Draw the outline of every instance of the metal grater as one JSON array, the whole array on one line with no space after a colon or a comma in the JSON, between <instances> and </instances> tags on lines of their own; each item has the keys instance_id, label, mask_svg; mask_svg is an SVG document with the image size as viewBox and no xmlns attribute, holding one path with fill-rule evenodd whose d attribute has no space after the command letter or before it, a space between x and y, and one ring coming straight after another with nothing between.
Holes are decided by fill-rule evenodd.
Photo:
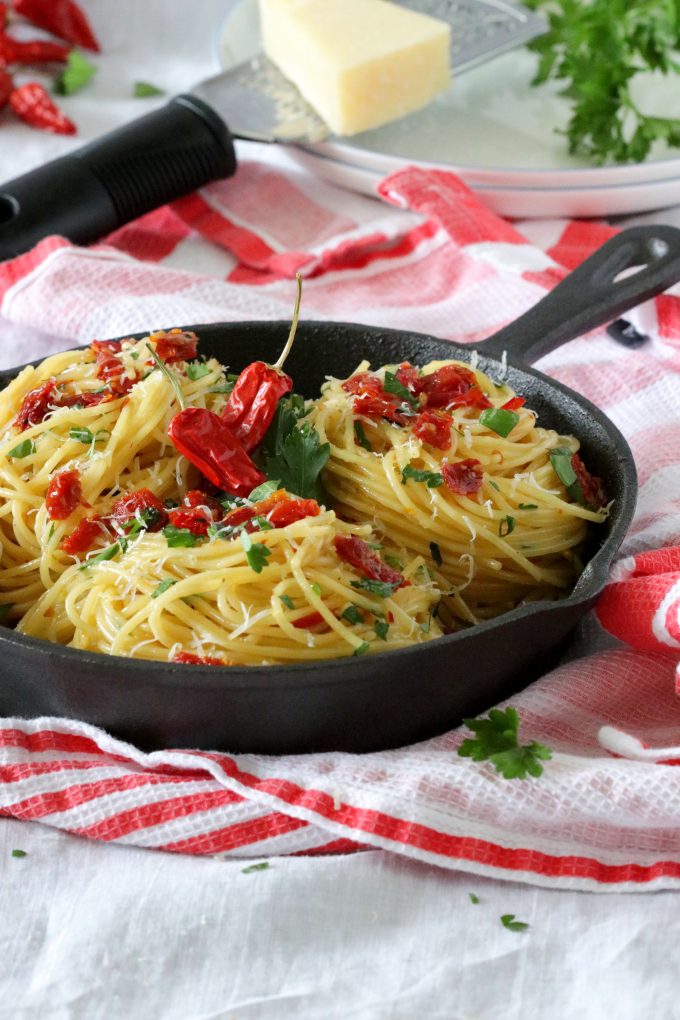
<instances>
[{"instance_id":1,"label":"metal grater","mask_svg":"<svg viewBox=\"0 0 680 1020\"><path fill-rule=\"evenodd\" d=\"M548 26L545 16L520 5L500 0L398 0L401 6L449 22L452 27L451 66L457 75L464 72L512 49L520 46L545 33Z\"/></svg>"},{"instance_id":2,"label":"metal grater","mask_svg":"<svg viewBox=\"0 0 680 1020\"><path fill-rule=\"evenodd\" d=\"M206 102L228 120L233 136L247 140L313 143L328 138L329 129L292 83L263 55L259 55L193 87L191 92ZM542 34L548 29L546 19L522 6L502 0L402 0L402 6L449 22L452 26L451 62L454 73L458 75Z\"/></svg>"}]
</instances>

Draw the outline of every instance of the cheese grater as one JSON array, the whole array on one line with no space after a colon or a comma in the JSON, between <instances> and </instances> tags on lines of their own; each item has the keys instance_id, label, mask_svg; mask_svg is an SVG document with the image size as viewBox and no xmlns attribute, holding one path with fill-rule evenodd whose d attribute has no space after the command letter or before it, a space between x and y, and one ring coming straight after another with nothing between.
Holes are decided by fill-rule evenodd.
<instances>
[{"instance_id":1,"label":"cheese grater","mask_svg":"<svg viewBox=\"0 0 680 1020\"><path fill-rule=\"evenodd\" d=\"M317 142L329 136L329 129L298 91L268 59L261 55L196 85L188 94L177 96L164 106L70 153L0 187L0 261L23 253L49 234L59 234L78 244L91 243L141 215L185 195L214 180L230 176L237 169L233 138L270 142ZM456 76L547 31L544 17L508 0L403 0L402 5L453 24L451 62Z\"/></svg>"}]
</instances>

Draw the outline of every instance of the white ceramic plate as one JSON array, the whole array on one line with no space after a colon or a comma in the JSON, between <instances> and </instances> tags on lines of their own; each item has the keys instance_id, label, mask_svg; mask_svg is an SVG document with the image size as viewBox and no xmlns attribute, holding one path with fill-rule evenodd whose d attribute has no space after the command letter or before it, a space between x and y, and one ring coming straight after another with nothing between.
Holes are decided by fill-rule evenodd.
<instances>
[{"instance_id":1,"label":"white ceramic plate","mask_svg":"<svg viewBox=\"0 0 680 1020\"><path fill-rule=\"evenodd\" d=\"M289 154L314 172L335 183L372 195L380 178L409 164L452 170L482 195L486 204L502 215L515 217L578 216L596 217L643 212L680 203L680 155L659 143L644 163L595 167L567 154L565 139L558 132L568 121L568 106L552 84L537 89L530 86L536 58L522 48L464 74L428 108L392 124L348 139L333 138L313 146L289 146ZM261 51L257 0L230 0L219 43L221 64L227 68ZM666 110L680 107L680 76L671 82L647 74L636 83L636 98L643 110Z\"/></svg>"}]
</instances>

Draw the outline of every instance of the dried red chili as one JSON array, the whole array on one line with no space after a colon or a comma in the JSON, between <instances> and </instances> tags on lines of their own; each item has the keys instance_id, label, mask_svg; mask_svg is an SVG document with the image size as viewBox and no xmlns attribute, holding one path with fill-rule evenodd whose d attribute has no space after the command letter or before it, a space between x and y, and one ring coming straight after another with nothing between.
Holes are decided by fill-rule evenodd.
<instances>
[{"instance_id":1,"label":"dried red chili","mask_svg":"<svg viewBox=\"0 0 680 1020\"><path fill-rule=\"evenodd\" d=\"M179 651L174 656L172 661L176 663L217 666L223 666L227 664L224 660L216 657L205 656L201 656L185 651Z\"/></svg>"},{"instance_id":2,"label":"dried red chili","mask_svg":"<svg viewBox=\"0 0 680 1020\"><path fill-rule=\"evenodd\" d=\"M421 376L420 371L406 361L400 365L396 373L396 377L401 384L413 394L417 394Z\"/></svg>"},{"instance_id":3,"label":"dried red chili","mask_svg":"<svg viewBox=\"0 0 680 1020\"><path fill-rule=\"evenodd\" d=\"M4 31L7 25L9 12L9 8L8 4L0 0L0 31Z\"/></svg>"},{"instance_id":4,"label":"dried red chili","mask_svg":"<svg viewBox=\"0 0 680 1020\"><path fill-rule=\"evenodd\" d=\"M30 82L12 90L9 99L10 106L18 117L31 126L58 134L73 134L77 131L75 124L62 113L53 101L43 86L35 82Z\"/></svg>"},{"instance_id":5,"label":"dried red chili","mask_svg":"<svg viewBox=\"0 0 680 1020\"><path fill-rule=\"evenodd\" d=\"M116 394L107 389L98 391L86 391L81 393L66 395L61 395L57 397L55 402L61 407L72 407L76 406L89 407L113 400Z\"/></svg>"},{"instance_id":6,"label":"dried red chili","mask_svg":"<svg viewBox=\"0 0 680 1020\"><path fill-rule=\"evenodd\" d=\"M120 360L121 346L121 341L104 341L94 340L90 346L95 356L97 365L95 371L95 375L106 383L114 394L119 396L129 392L137 378L131 378L127 373L127 369Z\"/></svg>"},{"instance_id":7,"label":"dried red chili","mask_svg":"<svg viewBox=\"0 0 680 1020\"><path fill-rule=\"evenodd\" d=\"M386 564L368 544L356 536L345 536L339 535L334 538L334 544L339 557L344 561L348 563L369 579L380 581L402 587L409 585L400 572Z\"/></svg>"},{"instance_id":8,"label":"dried red chili","mask_svg":"<svg viewBox=\"0 0 680 1020\"><path fill-rule=\"evenodd\" d=\"M362 372L354 375L341 384L344 391L354 396L353 408L355 415L375 419L386 419L402 425L409 421L409 416L400 411L401 401L398 396L388 393L384 390L382 380L372 373Z\"/></svg>"},{"instance_id":9,"label":"dried red chili","mask_svg":"<svg viewBox=\"0 0 680 1020\"><path fill-rule=\"evenodd\" d=\"M190 407L181 411L172 418L168 433L177 450L193 464L215 485L219 488L238 496L246 496L255 488L266 480L265 475L258 469L223 419L205 408Z\"/></svg>"},{"instance_id":10,"label":"dried red chili","mask_svg":"<svg viewBox=\"0 0 680 1020\"><path fill-rule=\"evenodd\" d=\"M413 425L413 432L420 440L427 444L443 451L449 449L451 442L451 431L452 421L450 416L442 411L426 409L418 414Z\"/></svg>"},{"instance_id":11,"label":"dried red chili","mask_svg":"<svg viewBox=\"0 0 680 1020\"><path fill-rule=\"evenodd\" d=\"M516 411L525 405L526 402L524 397L515 396L504 403L501 407L502 410Z\"/></svg>"},{"instance_id":12,"label":"dried red chili","mask_svg":"<svg viewBox=\"0 0 680 1020\"><path fill-rule=\"evenodd\" d=\"M483 466L477 459L468 459L458 462L441 464L441 472L446 486L457 495L475 495L481 490L483 483Z\"/></svg>"},{"instance_id":13,"label":"dried red chili","mask_svg":"<svg viewBox=\"0 0 680 1020\"><path fill-rule=\"evenodd\" d=\"M88 20L80 6L72 0L14 0L14 11L37 26L57 36L83 48L99 52L100 47Z\"/></svg>"},{"instance_id":14,"label":"dried red chili","mask_svg":"<svg viewBox=\"0 0 680 1020\"><path fill-rule=\"evenodd\" d=\"M71 48L51 41L40 40L20 41L0 32L0 65L20 64L25 65L39 65L47 63L65 63L68 59Z\"/></svg>"},{"instance_id":15,"label":"dried red chili","mask_svg":"<svg viewBox=\"0 0 680 1020\"><path fill-rule=\"evenodd\" d=\"M455 365L445 365L432 373L421 377L418 381L417 392L425 394L427 408L434 408L469 406L475 406L481 408L492 407L491 403L478 386L476 378L472 372L463 366Z\"/></svg>"},{"instance_id":16,"label":"dried red chili","mask_svg":"<svg viewBox=\"0 0 680 1020\"><path fill-rule=\"evenodd\" d=\"M167 363L191 360L196 357L199 339L195 333L177 329L158 334L154 334L151 338L154 343L156 352L159 358Z\"/></svg>"},{"instance_id":17,"label":"dried red chili","mask_svg":"<svg viewBox=\"0 0 680 1020\"><path fill-rule=\"evenodd\" d=\"M4 69L0 67L0 111L8 102L11 94L14 88L12 77Z\"/></svg>"},{"instance_id":18,"label":"dried red chili","mask_svg":"<svg viewBox=\"0 0 680 1020\"><path fill-rule=\"evenodd\" d=\"M168 513L160 500L148 488L143 488L122 496L114 503L109 516L112 521L122 526L141 518L147 531L157 531L164 527L168 520Z\"/></svg>"},{"instance_id":19,"label":"dried red chili","mask_svg":"<svg viewBox=\"0 0 680 1020\"><path fill-rule=\"evenodd\" d=\"M43 422L52 411L58 399L58 395L55 384L55 380L51 378L44 383L28 392L23 400L14 423L21 431Z\"/></svg>"},{"instance_id":20,"label":"dried red chili","mask_svg":"<svg viewBox=\"0 0 680 1020\"><path fill-rule=\"evenodd\" d=\"M322 623L328 624L320 612L313 612L292 622L292 626L298 629L310 629Z\"/></svg>"},{"instance_id":21,"label":"dried red chili","mask_svg":"<svg viewBox=\"0 0 680 1020\"><path fill-rule=\"evenodd\" d=\"M278 369L263 362L259 361L250 364L241 372L229 396L222 418L247 452L254 450L261 442L274 416L279 399L292 390L292 379Z\"/></svg>"},{"instance_id":22,"label":"dried red chili","mask_svg":"<svg viewBox=\"0 0 680 1020\"><path fill-rule=\"evenodd\" d=\"M66 520L80 503L82 498L82 487L79 473L77 469L71 469L58 472L49 482L46 495L46 504L49 515L52 520Z\"/></svg>"},{"instance_id":23,"label":"dried red chili","mask_svg":"<svg viewBox=\"0 0 680 1020\"><path fill-rule=\"evenodd\" d=\"M276 528L281 528L308 517L319 516L321 508L315 499L289 499L280 503L267 513L267 520Z\"/></svg>"},{"instance_id":24,"label":"dried red chili","mask_svg":"<svg viewBox=\"0 0 680 1020\"><path fill-rule=\"evenodd\" d=\"M65 537L59 547L68 554L74 555L88 551L94 544L97 538L101 538L106 531L99 516L82 519L71 534Z\"/></svg>"},{"instance_id":25,"label":"dried red chili","mask_svg":"<svg viewBox=\"0 0 680 1020\"><path fill-rule=\"evenodd\" d=\"M601 507L606 505L607 501L607 497L602 480L598 477L592 475L585 466L579 455L576 452L571 459L571 466L575 473L583 495L584 504L587 506Z\"/></svg>"}]
</instances>

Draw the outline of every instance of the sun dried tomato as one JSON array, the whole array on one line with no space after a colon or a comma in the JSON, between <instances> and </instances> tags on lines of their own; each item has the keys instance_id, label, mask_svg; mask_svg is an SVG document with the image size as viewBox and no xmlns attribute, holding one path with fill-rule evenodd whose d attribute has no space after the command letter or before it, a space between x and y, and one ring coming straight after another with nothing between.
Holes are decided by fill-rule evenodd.
<instances>
[{"instance_id":1,"label":"sun dried tomato","mask_svg":"<svg viewBox=\"0 0 680 1020\"><path fill-rule=\"evenodd\" d=\"M71 534L65 537L60 544L60 548L71 555L86 552L93 546L97 538L101 538L106 532L99 517L83 518Z\"/></svg>"},{"instance_id":2,"label":"sun dried tomato","mask_svg":"<svg viewBox=\"0 0 680 1020\"><path fill-rule=\"evenodd\" d=\"M199 507L206 508L210 511L214 520L221 519L224 515L224 508L219 500L201 490L191 490L185 495L183 503L185 507L191 508L195 508Z\"/></svg>"},{"instance_id":3,"label":"sun dried tomato","mask_svg":"<svg viewBox=\"0 0 680 1020\"><path fill-rule=\"evenodd\" d=\"M116 395L123 395L131 389L137 379L127 376L127 370L119 358L121 351L121 341L100 341L96 340L91 343L91 348L95 355L97 364L95 375L104 381Z\"/></svg>"},{"instance_id":4,"label":"sun dried tomato","mask_svg":"<svg viewBox=\"0 0 680 1020\"><path fill-rule=\"evenodd\" d=\"M178 329L152 335L151 339L153 340L157 356L167 363L192 360L196 357L199 339L197 335L190 331L183 331Z\"/></svg>"},{"instance_id":5,"label":"sun dried tomato","mask_svg":"<svg viewBox=\"0 0 680 1020\"><path fill-rule=\"evenodd\" d=\"M502 405L501 404L501 409L511 411L516 411L525 405L526 402L524 397L515 396L507 401Z\"/></svg>"},{"instance_id":6,"label":"sun dried tomato","mask_svg":"<svg viewBox=\"0 0 680 1020\"><path fill-rule=\"evenodd\" d=\"M219 658L207 656L199 656L193 653L180 651L175 654L172 661L176 663L204 665L218 666L222 666L226 665L225 661Z\"/></svg>"},{"instance_id":7,"label":"sun dried tomato","mask_svg":"<svg viewBox=\"0 0 680 1020\"><path fill-rule=\"evenodd\" d=\"M435 410L423 410L416 418L413 427L414 434L421 440L429 445L441 450L448 450L451 444L451 429L452 421L449 415L441 411Z\"/></svg>"},{"instance_id":8,"label":"sun dried tomato","mask_svg":"<svg viewBox=\"0 0 680 1020\"><path fill-rule=\"evenodd\" d=\"M355 396L354 405L354 414L374 419L383 418L401 425L406 423L411 419L398 409L398 404L386 397L376 397L369 395Z\"/></svg>"},{"instance_id":9,"label":"sun dried tomato","mask_svg":"<svg viewBox=\"0 0 680 1020\"><path fill-rule=\"evenodd\" d=\"M267 514L268 521L276 528L281 528L307 517L312 517L320 515L321 509L317 501L313 499L290 499L277 505Z\"/></svg>"},{"instance_id":10,"label":"sun dried tomato","mask_svg":"<svg viewBox=\"0 0 680 1020\"><path fill-rule=\"evenodd\" d=\"M76 406L89 407L113 400L115 396L109 389L97 391L88 391L77 394L64 395L58 396L58 405L61 407L72 407Z\"/></svg>"},{"instance_id":11,"label":"sun dried tomato","mask_svg":"<svg viewBox=\"0 0 680 1020\"><path fill-rule=\"evenodd\" d=\"M82 487L79 473L77 469L60 471L49 482L46 495L46 504L49 515L52 520L66 520L80 503L82 496Z\"/></svg>"},{"instance_id":12,"label":"sun dried tomato","mask_svg":"<svg viewBox=\"0 0 680 1020\"><path fill-rule=\"evenodd\" d=\"M592 475L585 466L579 455L576 452L571 459L571 465L575 473L583 495L585 506L604 507L608 501L602 480L598 477Z\"/></svg>"},{"instance_id":13,"label":"sun dried tomato","mask_svg":"<svg viewBox=\"0 0 680 1020\"><path fill-rule=\"evenodd\" d=\"M362 396L366 395L387 397L382 382L379 377L372 373L368 372L362 372L354 375L342 383L342 389L349 394Z\"/></svg>"},{"instance_id":14,"label":"sun dried tomato","mask_svg":"<svg viewBox=\"0 0 680 1020\"><path fill-rule=\"evenodd\" d=\"M334 544L339 557L354 567L367 578L395 585L400 588L411 584L406 581L401 573L386 564L368 544L356 536L345 536L339 535L334 538Z\"/></svg>"},{"instance_id":15,"label":"sun dried tomato","mask_svg":"<svg viewBox=\"0 0 680 1020\"><path fill-rule=\"evenodd\" d=\"M473 373L463 366L455 365L445 365L430 374L421 377L418 382L417 392L425 394L427 408L434 408L466 406L474 406L487 409L493 405L482 392Z\"/></svg>"},{"instance_id":16,"label":"sun dried tomato","mask_svg":"<svg viewBox=\"0 0 680 1020\"><path fill-rule=\"evenodd\" d=\"M399 367L396 373L396 377L401 384L413 394L417 394L421 376L419 370L407 362L403 362Z\"/></svg>"},{"instance_id":17,"label":"sun dried tomato","mask_svg":"<svg viewBox=\"0 0 680 1020\"><path fill-rule=\"evenodd\" d=\"M468 459L458 462L441 464L441 472L446 486L457 495L474 495L481 490L483 482L483 466L477 459Z\"/></svg>"},{"instance_id":18,"label":"sun dried tomato","mask_svg":"<svg viewBox=\"0 0 680 1020\"><path fill-rule=\"evenodd\" d=\"M110 519L123 526L130 522L140 518L144 521L146 529L150 531L157 531L164 527L168 520L168 513L160 500L147 487L124 495L115 502L109 515Z\"/></svg>"},{"instance_id":19,"label":"sun dried tomato","mask_svg":"<svg viewBox=\"0 0 680 1020\"><path fill-rule=\"evenodd\" d=\"M170 510L168 515L170 524L178 528L186 529L195 535L202 536L206 535L209 527L213 522L212 516L207 516L204 509L196 507L197 508L178 508Z\"/></svg>"},{"instance_id":20,"label":"sun dried tomato","mask_svg":"<svg viewBox=\"0 0 680 1020\"><path fill-rule=\"evenodd\" d=\"M52 411L58 400L58 396L54 379L50 379L27 393L22 402L14 425L22 431L28 428L43 422Z\"/></svg>"},{"instance_id":21,"label":"sun dried tomato","mask_svg":"<svg viewBox=\"0 0 680 1020\"><path fill-rule=\"evenodd\" d=\"M322 615L318 612L313 612L292 622L293 627L300 629L309 629L323 623L327 623Z\"/></svg>"}]
</instances>

